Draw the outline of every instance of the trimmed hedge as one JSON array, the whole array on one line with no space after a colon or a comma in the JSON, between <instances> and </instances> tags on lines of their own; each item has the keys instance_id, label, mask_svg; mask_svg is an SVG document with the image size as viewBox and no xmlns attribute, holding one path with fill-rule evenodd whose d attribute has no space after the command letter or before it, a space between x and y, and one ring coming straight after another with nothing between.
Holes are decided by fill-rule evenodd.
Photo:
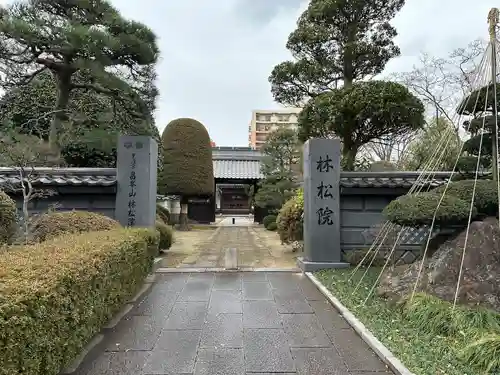
<instances>
[{"instance_id":1,"label":"trimmed hedge","mask_svg":"<svg viewBox=\"0 0 500 375\"><path fill-rule=\"evenodd\" d=\"M203 124L196 120L189 118L179 118L170 122L166 127L161 136L164 154L163 165L163 170L158 177L158 193L168 195L179 195L183 197L200 196L213 196L215 188L212 155L212 150L210 138L207 130Z\"/></svg>"},{"instance_id":2,"label":"trimmed hedge","mask_svg":"<svg viewBox=\"0 0 500 375\"><path fill-rule=\"evenodd\" d=\"M476 187L474 197L474 205L480 215L495 216L498 214L498 205L497 188L493 180L476 180ZM465 201L470 204L472 200L472 196L475 180L462 180L458 181L450 182L447 188L446 185L440 186L432 191L439 195L442 195L446 188L446 195L453 196Z\"/></svg>"},{"instance_id":3,"label":"trimmed hedge","mask_svg":"<svg viewBox=\"0 0 500 375\"><path fill-rule=\"evenodd\" d=\"M299 189L296 195L285 203L280 210L276 220L277 228L280 238L283 243L290 243L303 240L303 221L304 203L303 190Z\"/></svg>"},{"instance_id":4,"label":"trimmed hedge","mask_svg":"<svg viewBox=\"0 0 500 375\"><path fill-rule=\"evenodd\" d=\"M16 247L0 255L0 371L1 375L23 374L28 375L56 375L78 355L86 344L122 307L140 288L145 278L152 270L154 254L158 245L158 234L148 229L129 229L121 228L116 230L66 235L33 245Z\"/></svg>"},{"instance_id":5,"label":"trimmed hedge","mask_svg":"<svg viewBox=\"0 0 500 375\"><path fill-rule=\"evenodd\" d=\"M276 223L277 216L275 215L268 215L263 218L263 224L266 229L268 228L269 224L274 223Z\"/></svg>"},{"instance_id":6,"label":"trimmed hedge","mask_svg":"<svg viewBox=\"0 0 500 375\"><path fill-rule=\"evenodd\" d=\"M5 193L2 191L0 191L0 244L5 244L10 242L16 234L17 230L17 211L15 202Z\"/></svg>"},{"instance_id":7,"label":"trimmed hedge","mask_svg":"<svg viewBox=\"0 0 500 375\"><path fill-rule=\"evenodd\" d=\"M157 220L156 223L156 230L158 231L159 235L159 250L168 250L171 246L173 243L173 229L169 226L163 222Z\"/></svg>"},{"instance_id":8,"label":"trimmed hedge","mask_svg":"<svg viewBox=\"0 0 500 375\"><path fill-rule=\"evenodd\" d=\"M157 204L156 207L156 212L157 214L165 224L169 224L170 222L170 213L168 209L159 204Z\"/></svg>"},{"instance_id":9,"label":"trimmed hedge","mask_svg":"<svg viewBox=\"0 0 500 375\"><path fill-rule=\"evenodd\" d=\"M418 227L431 224L439 202L442 196L432 191L413 195L405 195L398 198L387 205L383 210L383 214L389 221L402 226ZM467 223L469 217L470 203L450 195L445 195L437 211L434 225L443 227ZM472 218L477 217L477 211L473 206Z\"/></svg>"},{"instance_id":10,"label":"trimmed hedge","mask_svg":"<svg viewBox=\"0 0 500 375\"><path fill-rule=\"evenodd\" d=\"M53 212L42 215L36 219L32 230L34 241L38 242L47 240L58 236L62 234L109 230L119 228L120 224L116 221L106 216L97 213L85 211L67 211L65 212Z\"/></svg>"}]
</instances>

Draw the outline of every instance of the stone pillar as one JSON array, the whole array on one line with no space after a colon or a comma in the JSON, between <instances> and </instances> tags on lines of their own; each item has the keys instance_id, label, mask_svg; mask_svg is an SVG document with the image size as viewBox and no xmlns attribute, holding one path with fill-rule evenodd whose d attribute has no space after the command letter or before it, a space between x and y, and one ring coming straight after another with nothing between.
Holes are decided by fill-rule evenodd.
<instances>
[{"instance_id":1,"label":"stone pillar","mask_svg":"<svg viewBox=\"0 0 500 375\"><path fill-rule=\"evenodd\" d=\"M158 147L156 142L152 137L144 136L120 136L119 141L117 155L117 190L115 212L115 217L123 226L136 227L154 227L156 218L157 174L157 163Z\"/></svg>"},{"instance_id":2,"label":"stone pillar","mask_svg":"<svg viewBox=\"0 0 500 375\"><path fill-rule=\"evenodd\" d=\"M349 264L341 262L340 235L340 159L341 155L340 146L340 141L336 139L318 139L309 139L304 145L303 166L304 186L304 257L298 258L298 266L305 272L310 272L322 269L347 267Z\"/></svg>"}]
</instances>

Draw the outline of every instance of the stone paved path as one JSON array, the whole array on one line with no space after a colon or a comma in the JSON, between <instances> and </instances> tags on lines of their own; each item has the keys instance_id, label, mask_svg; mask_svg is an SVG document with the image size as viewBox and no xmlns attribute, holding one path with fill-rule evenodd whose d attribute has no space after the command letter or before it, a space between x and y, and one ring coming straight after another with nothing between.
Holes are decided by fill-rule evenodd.
<instances>
[{"instance_id":1,"label":"stone paved path","mask_svg":"<svg viewBox=\"0 0 500 375\"><path fill-rule=\"evenodd\" d=\"M130 315L119 323L99 347L100 352L92 358L87 358L77 375L145 375L149 374L240 375L269 375L277 372L283 375L389 375L384 365L336 312L314 285L302 274L276 272L272 273L251 272L245 273L181 273L159 274L150 294L132 310Z\"/></svg>"},{"instance_id":2,"label":"stone paved path","mask_svg":"<svg viewBox=\"0 0 500 375\"><path fill-rule=\"evenodd\" d=\"M188 249L178 249L179 245L166 253L165 258L162 262L162 267L189 268L225 268L225 249L234 248L238 251L238 267L265 268L275 268L296 269L296 259L298 255L282 247L271 246L259 233L265 229L249 225L245 218L238 218L236 225L231 225L231 218L226 218L215 231L209 230L201 230L197 232L197 236L205 236L205 239L195 243L189 241L185 244L192 247ZM187 233L178 232L176 237L189 236L194 233ZM272 233L278 239L277 233ZM179 242L180 247L185 245Z\"/></svg>"}]
</instances>

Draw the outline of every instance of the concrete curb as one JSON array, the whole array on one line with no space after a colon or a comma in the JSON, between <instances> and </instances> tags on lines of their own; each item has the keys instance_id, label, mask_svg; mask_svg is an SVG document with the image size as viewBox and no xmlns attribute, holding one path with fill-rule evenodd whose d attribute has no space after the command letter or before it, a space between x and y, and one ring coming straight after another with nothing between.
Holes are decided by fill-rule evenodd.
<instances>
[{"instance_id":1,"label":"concrete curb","mask_svg":"<svg viewBox=\"0 0 500 375\"><path fill-rule=\"evenodd\" d=\"M383 362L387 364L392 371L397 375L415 375L403 365L401 361L393 355L391 351L384 345L367 329L365 325L358 320L318 279L310 272L305 273L309 279L339 312L348 323L358 334L363 340L377 355Z\"/></svg>"},{"instance_id":2,"label":"concrete curb","mask_svg":"<svg viewBox=\"0 0 500 375\"><path fill-rule=\"evenodd\" d=\"M287 272L298 273L302 271L299 269L272 268L241 268L233 270L229 270L224 268L189 268L158 268L155 273L201 273L205 272L212 273L227 273L250 272Z\"/></svg>"},{"instance_id":3,"label":"concrete curb","mask_svg":"<svg viewBox=\"0 0 500 375\"><path fill-rule=\"evenodd\" d=\"M106 325L101 328L101 331L96 334L82 350L81 353L77 356L73 362L60 372L61 375L69 375L74 373L78 370L82 363L88 355L96 350L99 345L103 340L106 334L108 334L122 320L129 315L135 304L141 300L150 290L156 279L155 273L158 268L159 262L162 258L156 258L151 274L148 275L144 281L143 285L140 289L122 308Z\"/></svg>"}]
</instances>

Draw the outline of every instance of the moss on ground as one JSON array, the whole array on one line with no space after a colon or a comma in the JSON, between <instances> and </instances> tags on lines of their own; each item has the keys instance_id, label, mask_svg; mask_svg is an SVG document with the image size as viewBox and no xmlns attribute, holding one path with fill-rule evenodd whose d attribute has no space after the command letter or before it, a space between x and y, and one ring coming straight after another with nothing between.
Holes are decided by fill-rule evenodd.
<instances>
[{"instance_id":1,"label":"moss on ground","mask_svg":"<svg viewBox=\"0 0 500 375\"><path fill-rule=\"evenodd\" d=\"M453 335L443 335L437 334L432 326L427 331L422 329L422 322L417 321L417 314L410 316L412 309L405 309L400 306L391 305L380 297L372 294L365 304L363 304L379 274L379 269L371 268L366 275L355 292L356 286L364 273L365 269L360 269L349 282L353 269L321 271L315 274L321 282L385 345L405 364L409 370L418 375L475 375L483 372L465 363L458 354L466 345L471 344L474 338L460 330ZM463 312L460 316L466 316Z\"/></svg>"}]
</instances>

